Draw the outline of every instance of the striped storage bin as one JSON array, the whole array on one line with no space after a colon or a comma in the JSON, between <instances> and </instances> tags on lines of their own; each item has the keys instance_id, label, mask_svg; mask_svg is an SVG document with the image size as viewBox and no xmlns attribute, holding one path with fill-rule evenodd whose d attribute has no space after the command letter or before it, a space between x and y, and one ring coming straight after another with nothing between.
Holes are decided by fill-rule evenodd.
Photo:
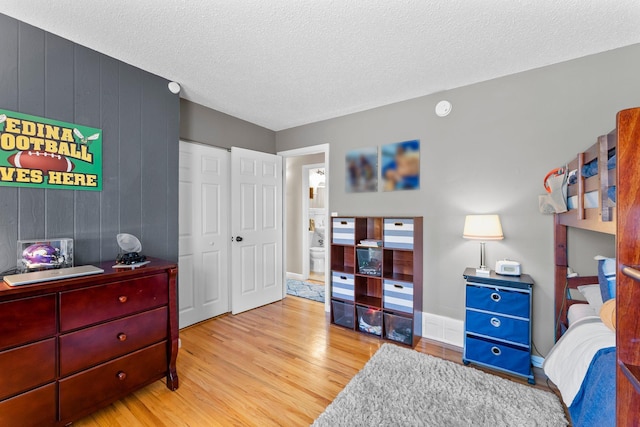
<instances>
[{"instance_id":1,"label":"striped storage bin","mask_svg":"<svg viewBox=\"0 0 640 427\"><path fill-rule=\"evenodd\" d=\"M398 311L411 314L413 313L413 284L408 282L402 282L385 279L384 281L383 294L383 307L386 309Z\"/></svg>"},{"instance_id":2,"label":"striped storage bin","mask_svg":"<svg viewBox=\"0 0 640 427\"><path fill-rule=\"evenodd\" d=\"M355 231L355 218L333 218L332 221L333 228L332 243L337 244L354 245L355 241L354 233Z\"/></svg>"},{"instance_id":3,"label":"striped storage bin","mask_svg":"<svg viewBox=\"0 0 640 427\"><path fill-rule=\"evenodd\" d=\"M339 298L345 300L354 301L354 277L353 275L340 272L332 272L332 297Z\"/></svg>"},{"instance_id":4,"label":"striped storage bin","mask_svg":"<svg viewBox=\"0 0 640 427\"><path fill-rule=\"evenodd\" d=\"M398 219L386 218L384 220L384 247L387 248L404 249L413 250L414 245L413 238L414 230L413 223L413 219L407 218Z\"/></svg>"}]
</instances>

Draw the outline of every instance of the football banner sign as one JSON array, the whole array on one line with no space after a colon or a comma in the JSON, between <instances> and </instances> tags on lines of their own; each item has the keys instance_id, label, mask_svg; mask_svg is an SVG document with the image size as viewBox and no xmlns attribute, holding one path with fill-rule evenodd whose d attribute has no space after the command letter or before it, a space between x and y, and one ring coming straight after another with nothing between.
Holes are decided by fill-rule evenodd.
<instances>
[{"instance_id":1,"label":"football banner sign","mask_svg":"<svg viewBox=\"0 0 640 427\"><path fill-rule=\"evenodd\" d=\"M17 186L22 187L102 191L102 130L90 127L53 120L0 109L0 186Z\"/></svg>"}]
</instances>

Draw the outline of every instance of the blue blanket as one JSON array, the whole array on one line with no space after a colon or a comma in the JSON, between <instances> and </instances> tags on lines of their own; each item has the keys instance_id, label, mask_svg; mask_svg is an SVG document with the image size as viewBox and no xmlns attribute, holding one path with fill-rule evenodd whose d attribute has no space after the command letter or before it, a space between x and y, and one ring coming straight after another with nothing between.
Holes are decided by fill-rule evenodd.
<instances>
[{"instance_id":1,"label":"blue blanket","mask_svg":"<svg viewBox=\"0 0 640 427\"><path fill-rule=\"evenodd\" d=\"M569 409L570 416L575 427L615 427L616 422L615 416L616 412L616 357L615 346L599 350L592 360L580 389Z\"/></svg>"}]
</instances>

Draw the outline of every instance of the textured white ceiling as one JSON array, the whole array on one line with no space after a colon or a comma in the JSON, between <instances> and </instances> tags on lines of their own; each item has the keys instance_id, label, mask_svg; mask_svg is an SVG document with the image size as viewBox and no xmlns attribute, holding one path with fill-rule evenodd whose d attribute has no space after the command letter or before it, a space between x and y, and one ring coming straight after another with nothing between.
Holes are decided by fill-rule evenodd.
<instances>
[{"instance_id":1,"label":"textured white ceiling","mask_svg":"<svg viewBox=\"0 0 640 427\"><path fill-rule=\"evenodd\" d=\"M251 0L0 0L0 12L13 17L181 84L183 98L276 131L381 106L640 42L640 0Z\"/></svg>"}]
</instances>

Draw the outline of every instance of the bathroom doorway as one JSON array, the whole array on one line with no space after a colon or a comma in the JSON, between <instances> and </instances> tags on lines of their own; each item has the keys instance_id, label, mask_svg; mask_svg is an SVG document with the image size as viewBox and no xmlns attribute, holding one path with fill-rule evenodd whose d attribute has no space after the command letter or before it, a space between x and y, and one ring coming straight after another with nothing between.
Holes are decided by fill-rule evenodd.
<instances>
[{"instance_id":1,"label":"bathroom doorway","mask_svg":"<svg viewBox=\"0 0 640 427\"><path fill-rule=\"evenodd\" d=\"M326 173L324 164L303 165L303 189L302 202L303 224L307 224L307 239L305 243L303 240L303 253L309 254L303 257L303 271L308 272L308 280L312 282L324 283L325 277L326 246L325 241L327 212L325 203L326 197Z\"/></svg>"},{"instance_id":2,"label":"bathroom doorway","mask_svg":"<svg viewBox=\"0 0 640 427\"><path fill-rule=\"evenodd\" d=\"M315 225L325 225L325 234L329 234L329 188L330 184L329 143L286 151L278 152L284 159L285 184L284 205L285 243L284 247L285 255L285 277L288 289L289 282L311 280L324 286L322 298L325 303L325 311L329 312L329 292L327 292L327 284L330 278L329 273L330 246L323 241L324 255L321 250L314 249L314 258L312 263L311 256L311 244L315 243L314 247L319 248L318 241L312 242L314 235L312 231L316 231L316 238L322 230L316 230ZM318 191L319 181L315 185L315 190L310 186L310 182L315 184L316 178L309 179L309 171L314 168L324 168L324 187ZM310 230L310 218L314 220L314 230ZM318 196L323 198L324 205L318 205ZM320 208L324 210L324 218L316 219L318 215L322 216ZM321 270L317 275L312 271ZM309 196L313 190L313 199Z\"/></svg>"}]
</instances>

